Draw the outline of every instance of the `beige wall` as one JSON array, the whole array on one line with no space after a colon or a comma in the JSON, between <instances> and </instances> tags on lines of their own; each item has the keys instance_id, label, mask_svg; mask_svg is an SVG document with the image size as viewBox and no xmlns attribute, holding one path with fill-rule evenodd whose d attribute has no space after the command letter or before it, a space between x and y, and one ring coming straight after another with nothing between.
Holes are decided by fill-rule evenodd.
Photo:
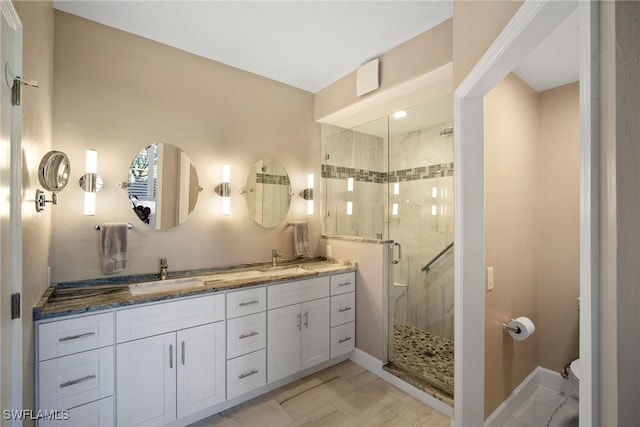
<instances>
[{"instance_id":1,"label":"beige wall","mask_svg":"<svg viewBox=\"0 0 640 427\"><path fill-rule=\"evenodd\" d=\"M368 98L400 84L404 83L429 72L452 61L452 19L449 19L400 45L379 57L380 61L379 76L380 87L375 91L357 98L356 91L356 70L321 90L315 94L315 118L319 119L348 107L361 100Z\"/></svg>"},{"instance_id":2,"label":"beige wall","mask_svg":"<svg viewBox=\"0 0 640 427\"><path fill-rule=\"evenodd\" d=\"M485 0L481 1L474 1L454 0L453 5L453 62L454 86L458 87L520 7L523 0L498 1Z\"/></svg>"},{"instance_id":3,"label":"beige wall","mask_svg":"<svg viewBox=\"0 0 640 427\"><path fill-rule=\"evenodd\" d=\"M32 203L36 189L40 187L38 179L38 168L41 157L52 148L53 51L54 16L52 1L17 1L14 5L23 25L23 74L27 79L39 81L39 89L24 88L22 101L23 115L23 198L25 202L22 207L23 239L23 287L22 291L23 325L23 409L34 408L34 341L31 308L40 297L48 285L47 276L51 230L51 217L56 208L48 203L44 212L36 213Z\"/></svg>"},{"instance_id":4,"label":"beige wall","mask_svg":"<svg viewBox=\"0 0 640 427\"><path fill-rule=\"evenodd\" d=\"M565 365L578 357L579 317L577 298L579 294L579 87L578 82L539 93L540 121L538 184L537 192L538 220L538 239L537 332L539 343L539 365L557 372L561 371Z\"/></svg>"},{"instance_id":5,"label":"beige wall","mask_svg":"<svg viewBox=\"0 0 640 427\"><path fill-rule=\"evenodd\" d=\"M320 175L319 125L313 121L313 94L62 12L56 12L55 47L54 147L69 153L72 165L71 186L62 193L53 217L52 260L54 282L101 277L95 224L107 222L131 222L136 226L129 234L129 266L122 274L157 272L159 258L167 256L170 271L270 260L271 248L278 248L285 258L293 256L292 228L284 225L265 230L253 222L244 200L237 190L243 187L252 164L264 156L278 159L289 173L295 194L286 221L308 220L313 246L319 240L321 215L306 217L306 202L296 195L306 186L306 173L314 172L318 183ZM142 225L129 207L126 191L118 188L118 183L127 179L129 164L139 150L153 142L167 142L180 146L193 161L203 188L194 212L186 223L169 231L156 231ZM104 188L97 196L97 215L93 217L82 216L83 193L76 183L84 168L84 151L88 148L98 149L98 173L104 180ZM232 216L221 217L221 200L213 191L221 179L223 162L231 163Z\"/></svg>"},{"instance_id":6,"label":"beige wall","mask_svg":"<svg viewBox=\"0 0 640 427\"><path fill-rule=\"evenodd\" d=\"M538 94L514 74L510 74L485 97L485 249L486 265L494 267L495 289L486 293L485 332L485 417L489 415L538 364L539 333L523 341L515 341L501 329L501 324L519 316L526 316L537 324L537 289L538 271L536 262L537 246L537 185L539 154L538 145L539 127Z\"/></svg>"}]
</instances>

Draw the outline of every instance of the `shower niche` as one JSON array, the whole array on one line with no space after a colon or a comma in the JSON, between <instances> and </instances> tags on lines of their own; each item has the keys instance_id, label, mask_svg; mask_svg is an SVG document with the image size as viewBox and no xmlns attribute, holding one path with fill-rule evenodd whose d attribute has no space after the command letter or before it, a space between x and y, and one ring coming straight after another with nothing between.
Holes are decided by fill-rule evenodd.
<instances>
[{"instance_id":1,"label":"shower niche","mask_svg":"<svg viewBox=\"0 0 640 427\"><path fill-rule=\"evenodd\" d=\"M388 363L384 369L449 404L453 402L453 358L454 280L453 269L454 211L454 187L453 96L445 95L395 114L391 114L350 129L325 128L324 161L322 167L325 189L323 224L325 234L395 242L400 246L390 258L397 260L389 269L388 290Z\"/></svg>"}]
</instances>

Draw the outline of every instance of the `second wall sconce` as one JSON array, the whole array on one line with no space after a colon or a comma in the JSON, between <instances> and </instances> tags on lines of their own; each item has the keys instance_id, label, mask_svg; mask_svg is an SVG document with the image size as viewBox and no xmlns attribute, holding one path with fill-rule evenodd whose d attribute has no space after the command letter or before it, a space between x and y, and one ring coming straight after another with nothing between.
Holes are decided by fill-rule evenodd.
<instances>
[{"instance_id":1,"label":"second wall sconce","mask_svg":"<svg viewBox=\"0 0 640 427\"><path fill-rule=\"evenodd\" d=\"M314 174L307 174L307 188L306 188L300 192L300 197L307 201L307 215L314 215L314 196L313 192L314 186Z\"/></svg>"},{"instance_id":2,"label":"second wall sconce","mask_svg":"<svg viewBox=\"0 0 640 427\"><path fill-rule=\"evenodd\" d=\"M224 163L222 169L222 182L215 187L215 191L222 199L222 215L226 216L230 215L230 164Z\"/></svg>"},{"instance_id":3,"label":"second wall sconce","mask_svg":"<svg viewBox=\"0 0 640 427\"><path fill-rule=\"evenodd\" d=\"M103 188L103 181L101 177L97 175L97 151L93 149L88 149L86 152L86 159L85 174L80 178L79 183L80 187L85 191L84 200L84 208L83 213L90 216L95 215L96 201L96 193Z\"/></svg>"}]
</instances>

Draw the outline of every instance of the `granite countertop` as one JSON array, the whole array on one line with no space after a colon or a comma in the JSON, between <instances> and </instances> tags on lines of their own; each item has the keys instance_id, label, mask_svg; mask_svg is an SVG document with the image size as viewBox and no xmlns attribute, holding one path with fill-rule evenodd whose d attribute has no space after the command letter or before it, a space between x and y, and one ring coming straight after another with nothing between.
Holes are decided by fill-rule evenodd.
<instances>
[{"instance_id":1,"label":"granite countertop","mask_svg":"<svg viewBox=\"0 0 640 427\"><path fill-rule=\"evenodd\" d=\"M343 260L312 258L314 259L288 261L275 268L265 263L177 273L171 274L166 281L161 281L154 275L129 276L125 278L101 279L55 284L49 286L33 309L33 320L40 320L113 308L223 291L270 283L275 283L354 271L358 268L354 262ZM177 288L169 289L174 282ZM145 291L156 286L161 288ZM166 282L168 289L162 289Z\"/></svg>"}]
</instances>

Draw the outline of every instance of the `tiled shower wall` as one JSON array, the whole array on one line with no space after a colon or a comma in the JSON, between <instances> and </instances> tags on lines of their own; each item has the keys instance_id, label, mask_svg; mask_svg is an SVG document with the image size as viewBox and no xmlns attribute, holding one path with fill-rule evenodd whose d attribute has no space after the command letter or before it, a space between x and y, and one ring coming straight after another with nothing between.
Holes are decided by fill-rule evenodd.
<instances>
[{"instance_id":1,"label":"tiled shower wall","mask_svg":"<svg viewBox=\"0 0 640 427\"><path fill-rule=\"evenodd\" d=\"M390 137L390 144L384 138L347 130L326 137L326 159L322 169L327 199L324 214L326 234L391 239L400 243L402 247L401 262L394 267L394 281L393 296L396 303L394 312L395 322L408 323L449 339L453 338L453 250L432 266L428 273L420 269L454 239L453 137L440 136L440 131L451 124L443 123L433 127ZM347 180L354 177L354 190L347 191ZM346 215L346 205L351 200L353 208L352 215ZM392 214L393 204L397 204L397 215ZM394 183L398 183L398 194L394 194Z\"/></svg>"}]
</instances>

